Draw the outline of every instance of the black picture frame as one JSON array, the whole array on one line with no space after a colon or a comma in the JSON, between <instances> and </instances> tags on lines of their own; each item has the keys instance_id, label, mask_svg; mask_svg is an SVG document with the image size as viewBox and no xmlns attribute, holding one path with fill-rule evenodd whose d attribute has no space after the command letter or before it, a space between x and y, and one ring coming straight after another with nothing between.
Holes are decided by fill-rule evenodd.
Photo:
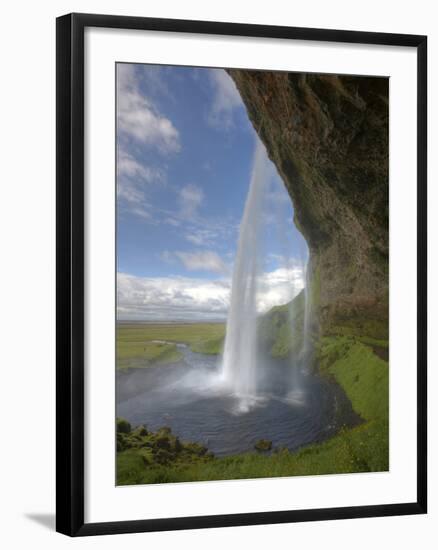
<instances>
[{"instance_id":1,"label":"black picture frame","mask_svg":"<svg viewBox=\"0 0 438 550\"><path fill-rule=\"evenodd\" d=\"M56 23L57 91L56 109L57 125L56 175L57 181L57 330L56 410L57 462L56 530L66 535L78 536L265 524L415 514L422 514L427 512L427 297L427 188L427 36L243 24L72 13L58 18ZM98 523L84 523L84 198L84 30L88 27L97 27L268 38L409 47L417 50L417 215L418 230L417 253L418 299L417 324L417 500L409 503L286 511L156 519Z\"/></svg>"}]
</instances>

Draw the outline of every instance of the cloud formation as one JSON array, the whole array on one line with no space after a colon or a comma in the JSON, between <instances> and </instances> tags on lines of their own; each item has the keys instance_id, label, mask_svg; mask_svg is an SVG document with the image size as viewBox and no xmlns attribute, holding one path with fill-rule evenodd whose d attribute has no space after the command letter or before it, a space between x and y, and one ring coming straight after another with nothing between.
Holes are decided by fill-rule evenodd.
<instances>
[{"instance_id":1,"label":"cloud formation","mask_svg":"<svg viewBox=\"0 0 438 550\"><path fill-rule=\"evenodd\" d=\"M170 320L213 319L225 319L229 298L229 286L219 281L210 281L180 277L150 278L137 277L119 272L117 280L118 306L117 310L119 319Z\"/></svg>"},{"instance_id":2,"label":"cloud formation","mask_svg":"<svg viewBox=\"0 0 438 550\"><path fill-rule=\"evenodd\" d=\"M118 273L117 282L118 304L117 310L119 319L126 320L225 320L229 307L231 284L231 279L226 277L215 280L211 280L183 277L166 277L158 278L133 276L125 273ZM264 313L274 306L286 303L294 297L303 287L304 283L303 272L300 266L290 268L280 268L274 271L262 274L258 281L257 308L259 313Z\"/></svg>"},{"instance_id":3,"label":"cloud formation","mask_svg":"<svg viewBox=\"0 0 438 550\"><path fill-rule=\"evenodd\" d=\"M185 234L185 239L189 242L197 246L208 246L212 244L218 237L218 232L213 229L204 227L205 228L201 228L193 229Z\"/></svg>"},{"instance_id":4,"label":"cloud formation","mask_svg":"<svg viewBox=\"0 0 438 550\"><path fill-rule=\"evenodd\" d=\"M158 150L163 153L177 152L181 149L179 133L171 121L160 113L152 101L141 93L134 64L117 64L117 129L121 136L128 137Z\"/></svg>"},{"instance_id":5,"label":"cloud formation","mask_svg":"<svg viewBox=\"0 0 438 550\"><path fill-rule=\"evenodd\" d=\"M149 167L139 162L120 145L117 154L117 192L118 204L120 211L127 210L131 213L153 223L152 210L151 206L148 202L145 190L147 185L157 183L163 184L165 181L165 175L161 170Z\"/></svg>"},{"instance_id":6,"label":"cloud formation","mask_svg":"<svg viewBox=\"0 0 438 550\"><path fill-rule=\"evenodd\" d=\"M175 254L182 262L187 270L192 271L203 271L226 274L228 270L226 265L218 254L212 251L189 252L176 252Z\"/></svg>"},{"instance_id":7,"label":"cloud formation","mask_svg":"<svg viewBox=\"0 0 438 550\"><path fill-rule=\"evenodd\" d=\"M202 189L198 186L194 184L189 184L183 187L182 187L179 193L179 198L181 210L181 215L184 217L190 218L194 216L204 199L204 194Z\"/></svg>"}]
</instances>

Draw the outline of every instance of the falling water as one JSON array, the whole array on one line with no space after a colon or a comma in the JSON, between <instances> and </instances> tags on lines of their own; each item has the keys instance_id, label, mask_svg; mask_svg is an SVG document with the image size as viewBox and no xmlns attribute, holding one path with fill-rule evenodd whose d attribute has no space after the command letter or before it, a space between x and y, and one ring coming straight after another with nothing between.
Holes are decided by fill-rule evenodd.
<instances>
[{"instance_id":1,"label":"falling water","mask_svg":"<svg viewBox=\"0 0 438 550\"><path fill-rule=\"evenodd\" d=\"M304 288L304 304L303 327L303 334L301 356L302 356L303 370L307 370L306 368L308 364L310 349L310 335L309 331L310 313L309 273L308 272L309 260L308 258L303 267L305 285Z\"/></svg>"},{"instance_id":2,"label":"falling water","mask_svg":"<svg viewBox=\"0 0 438 550\"><path fill-rule=\"evenodd\" d=\"M239 398L241 411L248 410L257 397L257 384L256 380L257 358L256 346L257 334L257 279L260 261L259 253L260 231L262 224L263 195L270 178L270 167L266 152L262 143L258 139L255 150L251 180L240 228L237 253L233 271L230 307L227 324L223 360L223 377L225 382Z\"/></svg>"},{"instance_id":3,"label":"falling water","mask_svg":"<svg viewBox=\"0 0 438 550\"><path fill-rule=\"evenodd\" d=\"M289 358L291 370L291 376L289 382L290 387L289 396L293 398L293 392L300 391L300 383L299 370L298 366L297 358L293 352ZM297 330L294 307L294 303L293 298L289 303L288 311L290 334L291 341L293 341ZM295 279L291 283L292 297L295 297L297 293L295 286Z\"/></svg>"}]
</instances>

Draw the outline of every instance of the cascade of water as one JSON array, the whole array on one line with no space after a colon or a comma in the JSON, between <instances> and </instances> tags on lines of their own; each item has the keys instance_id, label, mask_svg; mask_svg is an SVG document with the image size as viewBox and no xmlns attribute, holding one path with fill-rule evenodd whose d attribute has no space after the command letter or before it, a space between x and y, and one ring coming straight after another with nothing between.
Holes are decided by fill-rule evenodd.
<instances>
[{"instance_id":1,"label":"cascade of water","mask_svg":"<svg viewBox=\"0 0 438 550\"><path fill-rule=\"evenodd\" d=\"M303 366L306 367L309 354L310 350L310 335L309 331L310 317L310 308L309 275L308 271L309 259L304 263L303 261L304 282L305 280L304 293L304 304L303 327L303 332L302 347L301 354L303 362Z\"/></svg>"},{"instance_id":2,"label":"cascade of water","mask_svg":"<svg viewBox=\"0 0 438 550\"><path fill-rule=\"evenodd\" d=\"M295 280L291 280L291 294L292 298L289 303L288 312L290 331L291 342L295 342L294 341L296 334L297 328L295 311L293 298L295 298L297 293L296 289ZM299 385L299 371L297 361L297 355L294 349L290 355L291 378L289 382L291 391L298 389Z\"/></svg>"},{"instance_id":3,"label":"cascade of water","mask_svg":"<svg viewBox=\"0 0 438 550\"><path fill-rule=\"evenodd\" d=\"M270 164L263 144L257 139L254 157L251 180L248 194L240 227L237 252L233 271L230 307L227 323L223 360L223 377L225 382L240 399L241 410L247 410L256 397L257 390L256 385L257 354L256 350L257 338L257 278L259 270L259 236L262 220L263 195L270 178Z\"/></svg>"}]
</instances>

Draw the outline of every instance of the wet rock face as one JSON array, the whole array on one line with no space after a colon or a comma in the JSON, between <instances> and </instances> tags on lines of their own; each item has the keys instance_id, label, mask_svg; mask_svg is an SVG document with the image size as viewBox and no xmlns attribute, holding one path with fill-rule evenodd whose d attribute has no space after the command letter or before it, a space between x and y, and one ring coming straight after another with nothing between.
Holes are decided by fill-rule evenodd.
<instances>
[{"instance_id":1,"label":"wet rock face","mask_svg":"<svg viewBox=\"0 0 438 550\"><path fill-rule=\"evenodd\" d=\"M388 79L382 78L285 73L273 73L260 71L230 70L229 74L235 82L245 104L250 118L286 186L294 204L296 224L308 241L311 257L312 294L314 298L314 309L323 333L329 333L332 327L356 318L368 321L375 319L387 325L388 282Z\"/></svg>"}]
</instances>

